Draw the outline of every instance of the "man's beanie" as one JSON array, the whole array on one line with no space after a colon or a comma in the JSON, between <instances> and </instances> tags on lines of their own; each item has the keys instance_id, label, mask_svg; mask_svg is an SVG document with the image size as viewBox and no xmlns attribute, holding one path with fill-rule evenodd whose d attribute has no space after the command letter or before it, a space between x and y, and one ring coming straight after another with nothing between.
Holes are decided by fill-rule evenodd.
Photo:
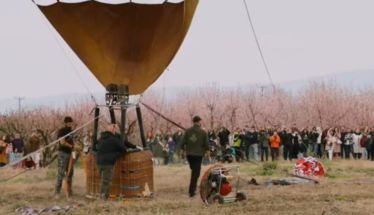
<instances>
[{"instance_id":1,"label":"man's beanie","mask_svg":"<svg viewBox=\"0 0 374 215\"><path fill-rule=\"evenodd\" d=\"M194 116L192 120L194 124L195 123L200 122L202 119L198 116Z\"/></svg>"},{"instance_id":2,"label":"man's beanie","mask_svg":"<svg viewBox=\"0 0 374 215\"><path fill-rule=\"evenodd\" d=\"M69 123L73 122L73 121L72 117L68 116L67 115L64 119L64 123Z\"/></svg>"}]
</instances>

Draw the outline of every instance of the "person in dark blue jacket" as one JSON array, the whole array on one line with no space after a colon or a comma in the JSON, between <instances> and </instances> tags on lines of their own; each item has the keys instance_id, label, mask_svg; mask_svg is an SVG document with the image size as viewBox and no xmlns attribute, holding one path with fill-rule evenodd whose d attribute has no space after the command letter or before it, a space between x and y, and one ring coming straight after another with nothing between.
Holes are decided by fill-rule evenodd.
<instances>
[{"instance_id":1,"label":"person in dark blue jacket","mask_svg":"<svg viewBox=\"0 0 374 215\"><path fill-rule=\"evenodd\" d=\"M107 200L109 196L109 190L111 185L115 163L123 154L126 151L125 144L121 142L120 134L119 136L118 131L118 126L115 124L108 124L106 131L102 132L99 140L98 141L97 149L97 153L96 157L101 179L101 189L100 191L102 200Z\"/></svg>"}]
</instances>

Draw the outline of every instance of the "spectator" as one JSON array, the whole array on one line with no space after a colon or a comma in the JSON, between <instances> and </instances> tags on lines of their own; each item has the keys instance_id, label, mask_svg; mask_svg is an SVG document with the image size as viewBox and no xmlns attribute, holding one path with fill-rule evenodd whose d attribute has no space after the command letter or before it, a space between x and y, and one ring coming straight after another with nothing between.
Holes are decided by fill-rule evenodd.
<instances>
[{"instance_id":1,"label":"spectator","mask_svg":"<svg viewBox=\"0 0 374 215\"><path fill-rule=\"evenodd\" d=\"M185 159L183 153L181 153L182 149L181 151L181 146L183 135L183 131L179 129L173 136L173 141L174 141L176 145L176 149L175 152L177 153L178 157L179 160L182 161Z\"/></svg>"},{"instance_id":2,"label":"spectator","mask_svg":"<svg viewBox=\"0 0 374 215\"><path fill-rule=\"evenodd\" d=\"M322 143L322 129L319 127L317 127L316 130L316 132L318 135L316 143L316 155L318 158L322 158L324 149Z\"/></svg>"},{"instance_id":3,"label":"spectator","mask_svg":"<svg viewBox=\"0 0 374 215\"><path fill-rule=\"evenodd\" d=\"M39 134L36 132L38 131L33 131L31 135L25 148L25 150L26 154L27 154L34 153L32 156L31 155L31 160L35 165L36 168L40 167L40 153L35 153L34 152L38 150L39 150L41 144L41 140Z\"/></svg>"},{"instance_id":4,"label":"spectator","mask_svg":"<svg viewBox=\"0 0 374 215\"><path fill-rule=\"evenodd\" d=\"M269 146L270 136L268 131L262 130L259 134L259 143L260 147L261 161L262 163L264 160L264 155L266 159L267 162L268 160L269 150Z\"/></svg>"},{"instance_id":5,"label":"spectator","mask_svg":"<svg viewBox=\"0 0 374 215\"><path fill-rule=\"evenodd\" d=\"M227 145L229 145L229 139L230 131L224 127L222 127L218 134L219 142L221 147L222 153L223 155Z\"/></svg>"},{"instance_id":6,"label":"spectator","mask_svg":"<svg viewBox=\"0 0 374 215\"><path fill-rule=\"evenodd\" d=\"M309 135L310 145L310 152L315 156L317 156L317 152L318 144L319 134L316 127L314 127L310 133ZM319 143L320 145L320 142Z\"/></svg>"},{"instance_id":7,"label":"spectator","mask_svg":"<svg viewBox=\"0 0 374 215\"><path fill-rule=\"evenodd\" d=\"M246 133L244 137L245 141L245 153L247 161L251 160L258 160L257 156L258 154L258 134L256 131L254 126L252 126Z\"/></svg>"},{"instance_id":8,"label":"spectator","mask_svg":"<svg viewBox=\"0 0 374 215\"><path fill-rule=\"evenodd\" d=\"M288 129L284 128L280 133L279 135L281 139L281 143L283 150L283 158L286 162L286 160L291 160L291 156L292 142L292 134L290 129Z\"/></svg>"},{"instance_id":9,"label":"spectator","mask_svg":"<svg viewBox=\"0 0 374 215\"><path fill-rule=\"evenodd\" d=\"M311 148L311 144L310 133L308 129L303 129L300 135L302 139L302 141L300 145L300 154L301 152L304 157L307 157L307 153L310 148Z\"/></svg>"},{"instance_id":10,"label":"spectator","mask_svg":"<svg viewBox=\"0 0 374 215\"><path fill-rule=\"evenodd\" d=\"M335 131L331 128L332 129L329 129L327 134L326 141L326 150L328 154L328 159L331 160L333 159L334 148L338 147L337 146L337 141L338 141L335 135Z\"/></svg>"},{"instance_id":11,"label":"spectator","mask_svg":"<svg viewBox=\"0 0 374 215\"><path fill-rule=\"evenodd\" d=\"M351 149L351 148L353 144L353 131L349 132L345 132L345 135L344 140L342 146L343 144L343 148L344 156L342 156L346 159L350 159Z\"/></svg>"},{"instance_id":12,"label":"spectator","mask_svg":"<svg viewBox=\"0 0 374 215\"><path fill-rule=\"evenodd\" d=\"M341 144L342 146L341 135L340 130L337 128L334 129L334 134L336 141L336 146L334 147L333 156L334 157L341 157L341 151L342 147Z\"/></svg>"},{"instance_id":13,"label":"spectator","mask_svg":"<svg viewBox=\"0 0 374 215\"><path fill-rule=\"evenodd\" d=\"M171 135L170 137L169 135L167 144L168 150L168 162L170 163L174 163L174 154L176 150L176 144Z\"/></svg>"},{"instance_id":14,"label":"spectator","mask_svg":"<svg viewBox=\"0 0 374 215\"><path fill-rule=\"evenodd\" d=\"M367 129L362 132L362 137L360 141L360 145L362 153L361 159L366 159L368 158L368 154L366 146L368 139L368 131Z\"/></svg>"},{"instance_id":15,"label":"spectator","mask_svg":"<svg viewBox=\"0 0 374 215\"><path fill-rule=\"evenodd\" d=\"M298 159L299 157L300 149L300 145L302 141L301 137L298 132L295 128L292 134L292 154L291 158L294 159Z\"/></svg>"},{"instance_id":16,"label":"spectator","mask_svg":"<svg viewBox=\"0 0 374 215\"><path fill-rule=\"evenodd\" d=\"M275 131L274 131L272 136L270 137L271 153L272 161L280 159L279 158L279 151L280 143L281 141L279 136L277 132Z\"/></svg>"},{"instance_id":17,"label":"spectator","mask_svg":"<svg viewBox=\"0 0 374 215\"><path fill-rule=\"evenodd\" d=\"M371 160L371 146L372 142L371 129L368 129L366 133L365 149L366 151L366 158L364 159Z\"/></svg>"},{"instance_id":18,"label":"spectator","mask_svg":"<svg viewBox=\"0 0 374 215\"><path fill-rule=\"evenodd\" d=\"M351 150L347 148L346 144L345 146L346 139L345 141L346 135L350 132L347 132L347 131L343 126L340 131L341 131L340 135L340 140L342 144L340 145L341 149L341 156L342 160L343 158L345 159L349 159L350 154L349 156L349 154ZM348 158L346 158L346 154L345 150L347 149L349 150L348 157Z\"/></svg>"},{"instance_id":19,"label":"spectator","mask_svg":"<svg viewBox=\"0 0 374 215\"><path fill-rule=\"evenodd\" d=\"M244 158L243 154L241 150L243 142L243 140L242 142L243 136L239 128L236 128L238 129L234 132L233 143L233 148L235 151L235 157L237 161L240 161L244 159Z\"/></svg>"},{"instance_id":20,"label":"spectator","mask_svg":"<svg viewBox=\"0 0 374 215\"><path fill-rule=\"evenodd\" d=\"M156 136L153 142L152 141L152 146L151 146L154 157L155 161L154 159L156 165L160 165L161 163L166 164L167 162L166 155L167 157L167 151L166 144L162 138L161 134L156 134Z\"/></svg>"},{"instance_id":21,"label":"spectator","mask_svg":"<svg viewBox=\"0 0 374 215\"><path fill-rule=\"evenodd\" d=\"M367 143L368 152L368 156L369 156L371 161L374 161L374 129L372 129L370 133L370 135L368 139L368 145Z\"/></svg>"},{"instance_id":22,"label":"spectator","mask_svg":"<svg viewBox=\"0 0 374 215\"><path fill-rule=\"evenodd\" d=\"M353 155L354 159L361 159L362 153L362 148L360 144L360 143L362 136L362 135L359 129L356 129L354 133L353 134Z\"/></svg>"},{"instance_id":23,"label":"spectator","mask_svg":"<svg viewBox=\"0 0 374 215\"><path fill-rule=\"evenodd\" d=\"M18 161L22 158L24 154L24 150L25 146L24 141L22 139L20 134L18 133L17 132L14 136L14 138L11 142L13 150L13 155L14 161ZM21 163L19 164L17 164L16 167L21 167ZM13 162L12 160L11 162Z\"/></svg>"},{"instance_id":24,"label":"spectator","mask_svg":"<svg viewBox=\"0 0 374 215\"><path fill-rule=\"evenodd\" d=\"M309 148L310 148L309 144L310 146L309 131L307 129L303 129L303 130L300 135L301 139L302 140L298 143L300 143L299 148L300 157L307 157L307 154Z\"/></svg>"},{"instance_id":25,"label":"spectator","mask_svg":"<svg viewBox=\"0 0 374 215\"><path fill-rule=\"evenodd\" d=\"M8 157L6 153L6 150L8 145L5 141L5 136L2 136L0 140L0 168L4 166L8 163Z\"/></svg>"}]
</instances>

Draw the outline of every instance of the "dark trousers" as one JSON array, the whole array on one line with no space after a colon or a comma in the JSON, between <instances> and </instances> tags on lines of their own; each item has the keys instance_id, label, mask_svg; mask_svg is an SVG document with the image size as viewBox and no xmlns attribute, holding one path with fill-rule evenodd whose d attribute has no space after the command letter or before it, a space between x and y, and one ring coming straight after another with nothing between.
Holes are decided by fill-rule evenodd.
<instances>
[{"instance_id":1,"label":"dark trousers","mask_svg":"<svg viewBox=\"0 0 374 215\"><path fill-rule=\"evenodd\" d=\"M365 159L370 160L371 158L371 148L369 147L366 148L367 152L367 158Z\"/></svg>"},{"instance_id":2,"label":"dark trousers","mask_svg":"<svg viewBox=\"0 0 374 215\"><path fill-rule=\"evenodd\" d=\"M368 160L374 161L374 144L372 144L371 147L368 148Z\"/></svg>"},{"instance_id":3,"label":"dark trousers","mask_svg":"<svg viewBox=\"0 0 374 215\"><path fill-rule=\"evenodd\" d=\"M277 160L278 160L279 156L279 148L271 148L271 153L272 161Z\"/></svg>"},{"instance_id":4,"label":"dark trousers","mask_svg":"<svg viewBox=\"0 0 374 215\"><path fill-rule=\"evenodd\" d=\"M244 160L244 156L240 147L233 147L235 151L236 161L238 161L238 162L242 160Z\"/></svg>"},{"instance_id":5,"label":"dark trousers","mask_svg":"<svg viewBox=\"0 0 374 215\"><path fill-rule=\"evenodd\" d=\"M346 145L342 144L343 146L343 151L341 152L345 152L341 154L343 155L344 153L344 158L346 159L350 159L351 147L350 145Z\"/></svg>"},{"instance_id":6,"label":"dark trousers","mask_svg":"<svg viewBox=\"0 0 374 215\"><path fill-rule=\"evenodd\" d=\"M316 150L316 154L318 158L322 158L323 154L323 145L322 144L318 144L316 145L317 149Z\"/></svg>"},{"instance_id":7,"label":"dark trousers","mask_svg":"<svg viewBox=\"0 0 374 215\"><path fill-rule=\"evenodd\" d=\"M68 176L67 174L69 166L70 158L71 155L67 153L63 152L59 152L58 157L58 165L57 178L55 188L55 193L58 194L61 192L62 184L63 181L66 176L67 178L67 183L69 187L68 189L71 189L72 184L72 180L74 172L74 168L72 167L70 174ZM67 191L71 193L71 190L69 190Z\"/></svg>"},{"instance_id":8,"label":"dark trousers","mask_svg":"<svg viewBox=\"0 0 374 215\"><path fill-rule=\"evenodd\" d=\"M269 149L268 147L263 147L259 148L261 149L261 160L263 163L264 159L264 154L266 158L266 161L268 161Z\"/></svg>"},{"instance_id":9,"label":"dark trousers","mask_svg":"<svg viewBox=\"0 0 374 215\"><path fill-rule=\"evenodd\" d=\"M101 178L100 188L101 198L104 199L108 199L109 195L110 188L112 181L114 166L112 165L99 165L98 168L99 166L100 180Z\"/></svg>"},{"instance_id":10,"label":"dark trousers","mask_svg":"<svg viewBox=\"0 0 374 215\"><path fill-rule=\"evenodd\" d=\"M246 160L249 161L250 159L250 144L249 143L245 143L244 147Z\"/></svg>"},{"instance_id":11,"label":"dark trousers","mask_svg":"<svg viewBox=\"0 0 374 215\"><path fill-rule=\"evenodd\" d=\"M291 146L285 145L283 147L283 156L284 160L291 160Z\"/></svg>"},{"instance_id":12,"label":"dark trousers","mask_svg":"<svg viewBox=\"0 0 374 215\"><path fill-rule=\"evenodd\" d=\"M187 155L187 160L189 164L191 171L191 177L190 181L189 192L190 196L194 196L196 192L197 185L198 179L200 175L201 168L203 156L199 156Z\"/></svg>"},{"instance_id":13,"label":"dark trousers","mask_svg":"<svg viewBox=\"0 0 374 215\"><path fill-rule=\"evenodd\" d=\"M354 154L354 159L361 159L362 153L354 153L353 156Z\"/></svg>"}]
</instances>

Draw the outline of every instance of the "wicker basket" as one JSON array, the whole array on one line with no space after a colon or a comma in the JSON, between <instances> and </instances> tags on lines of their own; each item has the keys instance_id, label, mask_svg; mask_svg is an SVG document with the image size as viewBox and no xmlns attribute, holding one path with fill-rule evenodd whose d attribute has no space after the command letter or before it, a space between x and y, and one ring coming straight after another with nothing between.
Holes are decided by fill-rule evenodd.
<instances>
[{"instance_id":1,"label":"wicker basket","mask_svg":"<svg viewBox=\"0 0 374 215\"><path fill-rule=\"evenodd\" d=\"M153 170L152 153L148 151L143 151L139 152L129 153L118 159L115 165L113 177L110 192L110 197L125 197L129 198L149 196L154 191ZM88 195L98 195L100 192L100 175L96 163L96 159L94 155L90 154L85 157L86 185L86 191Z\"/></svg>"}]
</instances>

